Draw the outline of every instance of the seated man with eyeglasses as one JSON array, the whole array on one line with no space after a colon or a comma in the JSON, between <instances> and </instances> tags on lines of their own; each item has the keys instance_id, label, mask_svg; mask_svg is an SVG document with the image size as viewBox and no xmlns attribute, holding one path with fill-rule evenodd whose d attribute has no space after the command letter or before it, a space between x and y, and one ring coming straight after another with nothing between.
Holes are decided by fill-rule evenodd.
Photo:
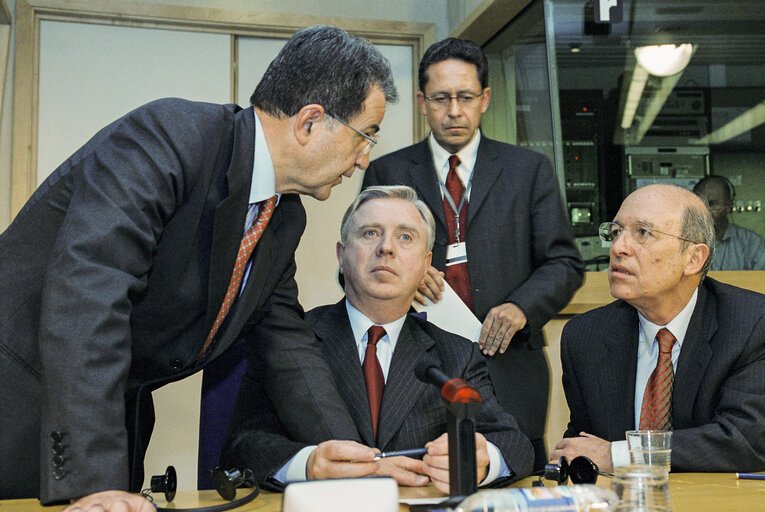
<instances>
[{"instance_id":1,"label":"seated man with eyeglasses","mask_svg":"<svg viewBox=\"0 0 765 512\"><path fill-rule=\"evenodd\" d=\"M605 471L629 463L624 431L637 429L672 430L672 471L687 472L765 471L765 295L721 283L705 276L714 255L714 224L706 204L691 191L672 185L652 185L636 190L625 199L614 220L600 226L600 237L611 244L608 276L612 295L619 300L571 319L563 330L561 345L563 384L571 415L566 433L551 455L553 460L586 455Z\"/></svg>"}]
</instances>

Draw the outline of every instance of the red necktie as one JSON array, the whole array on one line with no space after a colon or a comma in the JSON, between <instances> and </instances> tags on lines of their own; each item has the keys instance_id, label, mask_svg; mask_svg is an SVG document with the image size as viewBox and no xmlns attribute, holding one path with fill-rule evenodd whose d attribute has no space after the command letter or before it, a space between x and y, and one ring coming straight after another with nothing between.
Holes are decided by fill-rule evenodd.
<instances>
[{"instance_id":1,"label":"red necktie","mask_svg":"<svg viewBox=\"0 0 765 512\"><path fill-rule=\"evenodd\" d=\"M230 310L232 305L238 294L249 259L257 243L265 229L273 213L277 196L275 195L270 198L259 203L258 216L242 238L228 288L214 323L196 359L200 361L205 358L219 329Z\"/></svg>"},{"instance_id":2,"label":"red necktie","mask_svg":"<svg viewBox=\"0 0 765 512\"><path fill-rule=\"evenodd\" d=\"M639 429L644 430L671 430L671 404L674 375L672 360L672 349L676 340L669 330L663 328L658 332L656 337L659 347L659 353L655 369L650 376L645 389L640 418Z\"/></svg>"},{"instance_id":3,"label":"red necktie","mask_svg":"<svg viewBox=\"0 0 765 512\"><path fill-rule=\"evenodd\" d=\"M463 262L446 266L445 271L445 279L471 311L474 311L472 292L467 263ZM456 208L460 207L465 190L456 170L460 163L458 155L450 155L449 160L449 169L446 180L446 188L450 195ZM457 216L446 198L443 198L443 204L450 245L457 242ZM465 242L468 210L468 204L467 199L459 210L459 242Z\"/></svg>"},{"instance_id":4,"label":"red necktie","mask_svg":"<svg viewBox=\"0 0 765 512\"><path fill-rule=\"evenodd\" d=\"M362 365L362 370L365 380L372 419L375 439L377 436L378 422L381 402L385 383L381 366L376 354L376 344L382 337L386 335L386 331L380 326L374 325L368 329L368 339L364 359Z\"/></svg>"}]
</instances>

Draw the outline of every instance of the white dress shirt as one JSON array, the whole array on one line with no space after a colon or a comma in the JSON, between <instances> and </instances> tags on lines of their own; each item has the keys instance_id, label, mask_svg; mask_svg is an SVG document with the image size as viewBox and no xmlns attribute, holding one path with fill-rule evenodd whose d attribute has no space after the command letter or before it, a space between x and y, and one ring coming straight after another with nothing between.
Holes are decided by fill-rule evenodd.
<instances>
[{"instance_id":1,"label":"white dress shirt","mask_svg":"<svg viewBox=\"0 0 765 512\"><path fill-rule=\"evenodd\" d=\"M698 289L696 289L688 303L680 313L673 318L670 322L663 326L652 323L639 313L639 335L637 365L634 404L635 429L639 428L643 397L647 383L657 363L659 350L658 343L655 338L659 330L666 327L676 339L672 352L673 370L676 370L681 349L698 297ZM629 452L626 440L613 442L611 447L613 467L630 464Z\"/></svg>"}]
</instances>

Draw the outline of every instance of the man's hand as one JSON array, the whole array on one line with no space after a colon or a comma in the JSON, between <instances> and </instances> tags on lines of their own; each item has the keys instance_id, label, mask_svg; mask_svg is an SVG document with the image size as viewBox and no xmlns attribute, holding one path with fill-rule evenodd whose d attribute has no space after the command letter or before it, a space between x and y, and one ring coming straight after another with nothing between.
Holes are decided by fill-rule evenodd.
<instances>
[{"instance_id":1,"label":"man's hand","mask_svg":"<svg viewBox=\"0 0 765 512\"><path fill-rule=\"evenodd\" d=\"M369 476L375 474L380 468L380 463L374 460L374 455L380 451L353 441L330 440L320 443L309 456L306 465L306 475L308 480L336 478L351 478Z\"/></svg>"},{"instance_id":2,"label":"man's hand","mask_svg":"<svg viewBox=\"0 0 765 512\"><path fill-rule=\"evenodd\" d=\"M62 512L156 512L154 505L141 495L129 493L124 491L112 490L92 494L79 499L74 502L65 508Z\"/></svg>"},{"instance_id":3,"label":"man's hand","mask_svg":"<svg viewBox=\"0 0 765 512\"><path fill-rule=\"evenodd\" d=\"M380 468L375 474L375 476L388 476L394 478L399 485L414 487L421 487L427 485L429 481L429 477L425 474L424 461L402 456L384 458L379 460Z\"/></svg>"},{"instance_id":4,"label":"man's hand","mask_svg":"<svg viewBox=\"0 0 765 512\"><path fill-rule=\"evenodd\" d=\"M577 456L584 456L589 458L597 465L599 470L604 472L613 473L613 464L611 456L611 443L595 436L582 432L579 436L562 439L551 453L551 462L556 463L561 457L565 457L569 463Z\"/></svg>"},{"instance_id":5,"label":"man's hand","mask_svg":"<svg viewBox=\"0 0 765 512\"><path fill-rule=\"evenodd\" d=\"M439 271L431 265L427 270L425 275L415 295L415 300L423 305L427 305L426 297L435 303L441 300L442 296L442 292L445 286L443 277L444 273Z\"/></svg>"},{"instance_id":6,"label":"man's hand","mask_svg":"<svg viewBox=\"0 0 765 512\"><path fill-rule=\"evenodd\" d=\"M499 350L500 353L504 353L515 333L525 327L527 322L526 316L520 308L515 303L504 303L491 309L483 323L479 340L479 345L485 355L493 356Z\"/></svg>"},{"instance_id":7,"label":"man's hand","mask_svg":"<svg viewBox=\"0 0 765 512\"><path fill-rule=\"evenodd\" d=\"M428 449L428 453L423 458L425 472L436 487L444 493L449 493L449 469L448 444L447 433L441 434L441 436L425 445ZM489 460L490 461L485 437L481 433L476 433L476 452L477 482L481 483L488 473Z\"/></svg>"}]
</instances>

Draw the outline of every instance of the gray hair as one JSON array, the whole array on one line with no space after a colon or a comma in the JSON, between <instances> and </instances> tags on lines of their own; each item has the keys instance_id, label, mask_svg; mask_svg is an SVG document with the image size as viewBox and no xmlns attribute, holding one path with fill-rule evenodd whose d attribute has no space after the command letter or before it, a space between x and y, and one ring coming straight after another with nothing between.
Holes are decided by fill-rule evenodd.
<instances>
[{"instance_id":1,"label":"gray hair","mask_svg":"<svg viewBox=\"0 0 765 512\"><path fill-rule=\"evenodd\" d=\"M682 237L688 240L692 240L706 245L709 249L709 255L700 272L702 282L706 276L714 258L715 248L715 236L714 221L705 198L700 198L704 203L703 207L693 204L689 204L684 210L683 214ZM691 243L684 241L682 247L683 252Z\"/></svg>"},{"instance_id":2,"label":"gray hair","mask_svg":"<svg viewBox=\"0 0 765 512\"><path fill-rule=\"evenodd\" d=\"M400 185L393 186L372 186L367 188L362 191L348 208L345 213L342 220L340 232L342 245L346 244L348 233L352 219L359 207L369 200L382 198L401 199L407 201L417 209L425 223L426 227L426 231L427 251L431 251L433 247L435 239L435 221L431 212L427 206L422 200L418 199L416 192L411 187Z\"/></svg>"},{"instance_id":3,"label":"gray hair","mask_svg":"<svg viewBox=\"0 0 765 512\"><path fill-rule=\"evenodd\" d=\"M307 104L320 104L328 111L345 120L351 119L361 112L364 104L373 87L380 86L387 102L395 102L398 98L389 62L373 44L364 38L351 35L339 28L327 26L315 26L300 30L292 36L269 66L250 99L251 105L273 116L279 117L296 115Z\"/></svg>"}]
</instances>

